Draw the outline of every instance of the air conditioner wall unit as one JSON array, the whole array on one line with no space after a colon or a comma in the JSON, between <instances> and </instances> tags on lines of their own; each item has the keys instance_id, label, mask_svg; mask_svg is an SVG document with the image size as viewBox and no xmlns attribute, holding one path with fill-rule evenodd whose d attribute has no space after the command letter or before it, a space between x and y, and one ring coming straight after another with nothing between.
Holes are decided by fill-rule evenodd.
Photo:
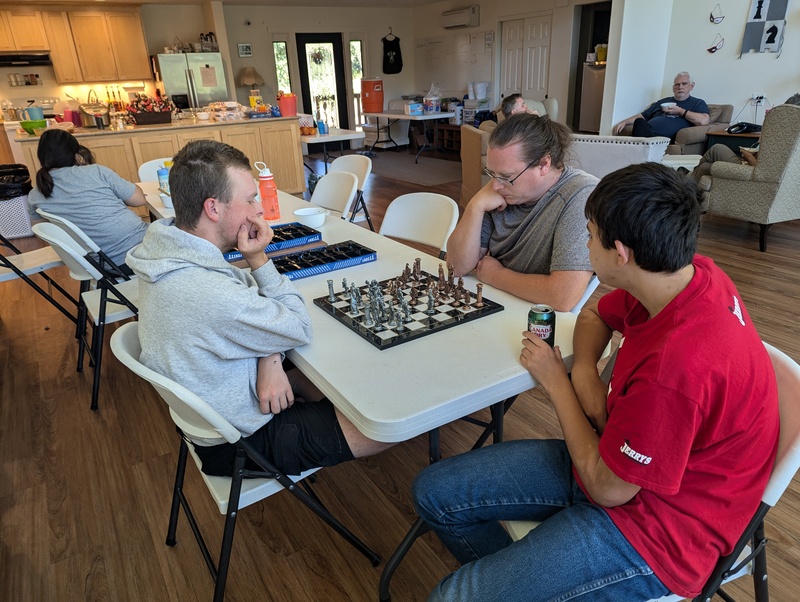
<instances>
[{"instance_id":1,"label":"air conditioner wall unit","mask_svg":"<svg viewBox=\"0 0 800 602\"><path fill-rule=\"evenodd\" d=\"M479 26L480 14L480 5L474 5L466 8L443 12L441 15L441 24L444 29L452 29L468 27L475 27Z\"/></svg>"}]
</instances>

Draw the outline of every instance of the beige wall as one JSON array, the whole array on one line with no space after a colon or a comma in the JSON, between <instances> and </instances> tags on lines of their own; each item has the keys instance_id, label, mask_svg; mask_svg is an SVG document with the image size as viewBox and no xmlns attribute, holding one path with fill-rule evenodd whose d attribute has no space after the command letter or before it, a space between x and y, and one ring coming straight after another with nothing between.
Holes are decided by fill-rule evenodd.
<instances>
[{"instance_id":1,"label":"beige wall","mask_svg":"<svg viewBox=\"0 0 800 602\"><path fill-rule=\"evenodd\" d=\"M643 109L649 101L669 94L672 78L676 72L689 69L697 83L694 94L712 103L732 103L741 120L762 122L763 108L754 120L754 110L747 102L752 93L765 93L770 104L778 104L800 89L798 70L792 59L800 54L800 5L789 3L783 55L753 54L739 57L738 53L749 3L743 0L719 0L725 20L717 26L708 21L708 6L695 0L664 0L655 3L636 0L613 0L608 67L601 130L608 133L612 124ZM383 77L386 99L428 90L430 80L415 77L415 71L450 73L454 64L445 57L435 57L435 65L415 70L415 41L452 33L481 36L488 31L496 32L493 54L485 71L465 74L462 95L466 90L466 81L491 79L493 101L497 100L499 25L503 20L543 14L553 14L549 71L549 95L560 100L562 120L566 114L573 88L577 6L589 0L476 0L481 7L481 25L477 28L447 31L439 25L440 12L470 4L459 0L447 0L410 10L389 8L351 8L267 7L222 5L228 38L231 71L236 77L245 66L253 65L268 82L263 88L265 99L274 97L274 64L270 47L273 37L284 35L292 52L295 32L341 32L345 39L360 38L366 42L365 75ZM195 41L199 33L210 30L201 5L150 4L142 6L141 11L149 52L156 53L175 38ZM391 28L401 40L405 68L399 75L382 75L380 38ZM55 85L46 67L41 69L48 85L40 87L40 95L63 95L66 89ZM239 59L236 45L243 42L253 44L254 58ZM725 37L725 46L713 55L706 50L717 32ZM246 101L247 89L236 86L237 100ZM11 87L0 93L0 97L13 97L18 90ZM72 90L82 97L86 89Z\"/></svg>"}]
</instances>

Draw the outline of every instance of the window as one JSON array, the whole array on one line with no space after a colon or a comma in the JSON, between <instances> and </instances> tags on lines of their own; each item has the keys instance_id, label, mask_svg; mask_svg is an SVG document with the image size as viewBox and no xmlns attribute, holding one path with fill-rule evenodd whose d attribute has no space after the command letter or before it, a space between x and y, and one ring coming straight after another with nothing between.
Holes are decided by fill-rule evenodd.
<instances>
[{"instance_id":1,"label":"window","mask_svg":"<svg viewBox=\"0 0 800 602\"><path fill-rule=\"evenodd\" d=\"M362 43L360 40L350 40L350 54L352 73L352 84L354 103L354 110L353 114L357 124L362 123L361 92L361 79L363 76L363 66Z\"/></svg>"},{"instance_id":2,"label":"window","mask_svg":"<svg viewBox=\"0 0 800 602\"><path fill-rule=\"evenodd\" d=\"M292 93L292 89L287 54L287 43L284 41L273 42L273 47L276 69L278 90L288 93Z\"/></svg>"}]
</instances>

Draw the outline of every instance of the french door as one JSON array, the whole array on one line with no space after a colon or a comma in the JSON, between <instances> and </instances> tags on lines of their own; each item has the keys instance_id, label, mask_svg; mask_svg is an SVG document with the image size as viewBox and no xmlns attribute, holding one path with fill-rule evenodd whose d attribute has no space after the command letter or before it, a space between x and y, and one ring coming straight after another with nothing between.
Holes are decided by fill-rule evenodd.
<instances>
[{"instance_id":1,"label":"french door","mask_svg":"<svg viewBox=\"0 0 800 602\"><path fill-rule=\"evenodd\" d=\"M340 33L313 33L305 34L297 33L296 38L303 104L303 112L325 121L329 127L335 127L347 129L349 125L347 105L347 94L342 37Z\"/></svg>"}]
</instances>

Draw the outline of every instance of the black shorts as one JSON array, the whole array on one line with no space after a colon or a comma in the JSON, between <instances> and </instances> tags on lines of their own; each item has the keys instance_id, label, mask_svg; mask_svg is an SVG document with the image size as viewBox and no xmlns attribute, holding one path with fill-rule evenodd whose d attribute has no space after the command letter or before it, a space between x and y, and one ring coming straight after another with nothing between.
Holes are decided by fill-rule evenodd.
<instances>
[{"instance_id":1,"label":"black shorts","mask_svg":"<svg viewBox=\"0 0 800 602\"><path fill-rule=\"evenodd\" d=\"M353 459L353 455L345 439L331 402L324 398L318 402L304 402L297 399L292 407L273 416L271 420L246 440L252 445L280 470L288 475L297 475L312 468L335 465ZM232 476L237 446L227 443L209 447L195 445L194 449L201 460L203 473L213 476ZM258 471L263 470L249 457L245 467L250 470Z\"/></svg>"}]
</instances>

